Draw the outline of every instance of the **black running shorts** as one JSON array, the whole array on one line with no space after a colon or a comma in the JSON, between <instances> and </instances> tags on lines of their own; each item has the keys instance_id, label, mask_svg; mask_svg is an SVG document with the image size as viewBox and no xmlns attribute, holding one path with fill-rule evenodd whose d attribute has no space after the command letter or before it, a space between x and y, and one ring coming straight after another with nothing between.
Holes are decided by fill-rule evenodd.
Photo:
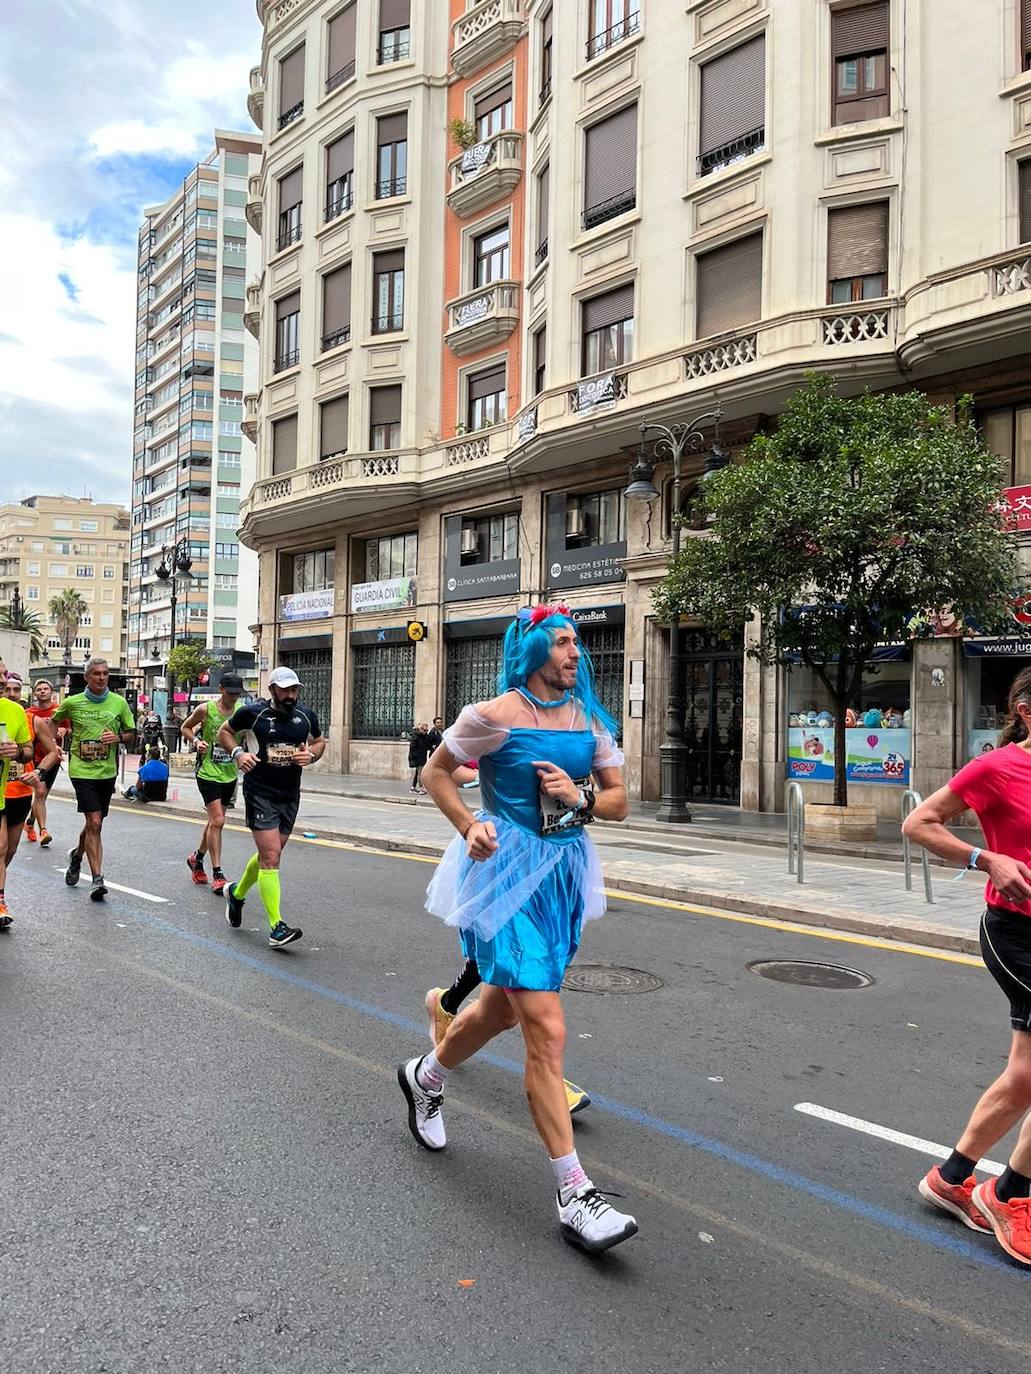
<instances>
[{"instance_id":1,"label":"black running shorts","mask_svg":"<svg viewBox=\"0 0 1031 1374\"><path fill-rule=\"evenodd\" d=\"M1031 1032L1031 917L1002 908L989 906L986 910L980 927L980 942L983 959L989 971L1010 1000L1011 1025L1015 1030Z\"/></svg>"},{"instance_id":2,"label":"black running shorts","mask_svg":"<svg viewBox=\"0 0 1031 1374\"><path fill-rule=\"evenodd\" d=\"M108 813L117 778L113 777L100 779L88 778L71 778L77 801L77 812L84 814L99 812L105 818Z\"/></svg>"},{"instance_id":3,"label":"black running shorts","mask_svg":"<svg viewBox=\"0 0 1031 1374\"><path fill-rule=\"evenodd\" d=\"M215 801L220 801L224 807L232 803L236 788L236 781L225 783L214 780L206 779L198 775L196 779L199 791L206 806Z\"/></svg>"},{"instance_id":4,"label":"black running shorts","mask_svg":"<svg viewBox=\"0 0 1031 1374\"><path fill-rule=\"evenodd\" d=\"M277 829L284 835L290 834L296 821L300 798L299 793L295 795L281 795L248 788L245 781L244 790L246 825L250 830L270 830Z\"/></svg>"},{"instance_id":5,"label":"black running shorts","mask_svg":"<svg viewBox=\"0 0 1031 1374\"><path fill-rule=\"evenodd\" d=\"M31 796L7 797L5 801L5 805L0 815L6 819L8 826L12 828L24 823L28 816L31 809L33 798Z\"/></svg>"}]
</instances>

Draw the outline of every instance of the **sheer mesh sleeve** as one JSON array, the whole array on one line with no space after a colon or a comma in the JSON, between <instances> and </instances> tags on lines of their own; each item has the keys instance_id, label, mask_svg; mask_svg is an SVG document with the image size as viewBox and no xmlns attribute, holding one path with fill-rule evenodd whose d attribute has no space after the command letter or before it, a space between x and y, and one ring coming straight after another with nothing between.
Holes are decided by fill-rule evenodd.
<instances>
[{"instance_id":1,"label":"sheer mesh sleeve","mask_svg":"<svg viewBox=\"0 0 1031 1374\"><path fill-rule=\"evenodd\" d=\"M624 766L625 758L623 751L617 746L610 731L602 729L594 729L595 747L593 762L593 768L608 768Z\"/></svg>"},{"instance_id":2,"label":"sheer mesh sleeve","mask_svg":"<svg viewBox=\"0 0 1031 1374\"><path fill-rule=\"evenodd\" d=\"M469 705L462 710L456 722L445 730L442 742L454 758L466 765L498 750L506 741L510 732L507 726L494 724L477 711L474 706Z\"/></svg>"}]
</instances>

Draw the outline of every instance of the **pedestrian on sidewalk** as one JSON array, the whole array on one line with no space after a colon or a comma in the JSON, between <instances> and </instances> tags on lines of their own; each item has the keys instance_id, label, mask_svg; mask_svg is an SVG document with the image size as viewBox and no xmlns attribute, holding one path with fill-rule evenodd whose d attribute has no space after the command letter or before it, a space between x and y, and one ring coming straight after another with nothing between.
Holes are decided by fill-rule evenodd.
<instances>
[{"instance_id":1,"label":"pedestrian on sidewalk","mask_svg":"<svg viewBox=\"0 0 1031 1374\"><path fill-rule=\"evenodd\" d=\"M946 861L987 873L986 908L979 931L984 963L1009 1000L1012 1033L1007 1068L983 1094L948 1160L933 1167L919 1184L921 1196L979 1232L992 1230L1003 1249L1020 1263L1031 1265L1031 1062L1031 667L1016 676L1009 695L1009 715L997 749L974 759L909 815L902 833ZM979 1184L974 1171L977 1161L1023 1119L1022 1128L1003 1175ZM975 812L984 835L985 847L972 847L945 828L968 808Z\"/></svg>"},{"instance_id":2,"label":"pedestrian on sidewalk","mask_svg":"<svg viewBox=\"0 0 1031 1374\"><path fill-rule=\"evenodd\" d=\"M428 732L428 756L432 755L442 742L443 738L444 726L443 718L439 716L433 718L432 725Z\"/></svg>"},{"instance_id":3,"label":"pedestrian on sidewalk","mask_svg":"<svg viewBox=\"0 0 1031 1374\"><path fill-rule=\"evenodd\" d=\"M614 724L597 699L589 658L580 646L574 621L565 606L540 606L521 611L506 633L497 699L465 708L426 767L427 788L457 832L429 888L427 907L460 931L464 955L474 960L483 985L479 999L457 1014L436 1049L398 1066L398 1081L408 1104L408 1126L420 1145L435 1152L447 1144L441 1112L447 1075L501 1033L519 1024L526 1047L525 1086L534 1123L548 1151L556 1183L556 1203L562 1236L592 1254L608 1249L637 1233L636 1219L613 1208L585 1173L574 1147L563 1073L565 1026L558 989L578 946L583 922L604 914L605 900L600 864L584 829L596 816L622 820L628 811L621 754L613 742ZM478 758L484 807L474 815L467 809L454 778L458 766Z\"/></svg>"},{"instance_id":4,"label":"pedestrian on sidewalk","mask_svg":"<svg viewBox=\"0 0 1031 1374\"><path fill-rule=\"evenodd\" d=\"M413 769L413 776L409 791L415 794L425 794L426 790L421 784L421 774L430 752L429 727L427 723L421 722L415 727L410 738L408 756L408 766Z\"/></svg>"},{"instance_id":5,"label":"pedestrian on sidewalk","mask_svg":"<svg viewBox=\"0 0 1031 1374\"><path fill-rule=\"evenodd\" d=\"M202 885L208 883L204 868L204 856L210 852L212 867L212 890L218 897L224 893L227 879L222 869L222 842L226 808L232 803L238 779L237 766L232 757L218 742L218 733L234 713L244 692L242 676L227 671L219 678L220 697L200 704L183 723L182 736L196 748L196 780L207 814L207 821L199 844L186 860L194 882Z\"/></svg>"}]
</instances>

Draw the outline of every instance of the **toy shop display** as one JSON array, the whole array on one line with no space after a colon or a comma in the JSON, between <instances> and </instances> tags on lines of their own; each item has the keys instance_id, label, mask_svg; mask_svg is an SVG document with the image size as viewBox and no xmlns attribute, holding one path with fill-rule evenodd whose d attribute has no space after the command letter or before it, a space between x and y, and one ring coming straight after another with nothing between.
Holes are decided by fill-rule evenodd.
<instances>
[{"instance_id":1,"label":"toy shop display","mask_svg":"<svg viewBox=\"0 0 1031 1374\"><path fill-rule=\"evenodd\" d=\"M889 706L884 708L870 707L860 713L850 708L845 713L846 777L850 783L874 783L909 786L911 751L910 711ZM832 781L834 776L834 716L828 711L806 710L788 713L787 777L799 781Z\"/></svg>"}]
</instances>

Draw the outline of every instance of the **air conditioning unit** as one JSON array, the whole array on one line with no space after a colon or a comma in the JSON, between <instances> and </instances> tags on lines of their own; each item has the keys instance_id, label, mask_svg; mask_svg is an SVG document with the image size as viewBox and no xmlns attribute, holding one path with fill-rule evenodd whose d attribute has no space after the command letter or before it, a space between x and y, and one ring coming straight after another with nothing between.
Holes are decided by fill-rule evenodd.
<instances>
[{"instance_id":1,"label":"air conditioning unit","mask_svg":"<svg viewBox=\"0 0 1031 1374\"><path fill-rule=\"evenodd\" d=\"M471 526L467 526L462 529L461 536L460 551L463 556L477 553L479 549L479 537L475 528Z\"/></svg>"},{"instance_id":2,"label":"air conditioning unit","mask_svg":"<svg viewBox=\"0 0 1031 1374\"><path fill-rule=\"evenodd\" d=\"M586 533L586 526L583 512L578 504L571 504L567 506L566 517L566 538L580 538Z\"/></svg>"}]
</instances>

